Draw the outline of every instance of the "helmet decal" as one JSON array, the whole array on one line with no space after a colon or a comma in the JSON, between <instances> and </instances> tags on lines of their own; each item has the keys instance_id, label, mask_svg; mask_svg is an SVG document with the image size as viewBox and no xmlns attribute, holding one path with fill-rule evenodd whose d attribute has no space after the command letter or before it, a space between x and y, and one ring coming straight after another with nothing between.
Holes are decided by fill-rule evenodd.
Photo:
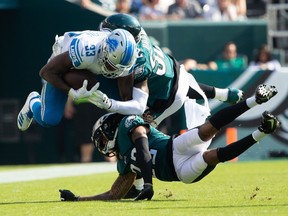
<instances>
[{"instance_id":1,"label":"helmet decal","mask_svg":"<svg viewBox=\"0 0 288 216\"><path fill-rule=\"evenodd\" d=\"M109 49L109 52L115 52L118 46L119 42L116 40L108 37L106 42L109 46L108 45Z\"/></svg>"}]
</instances>

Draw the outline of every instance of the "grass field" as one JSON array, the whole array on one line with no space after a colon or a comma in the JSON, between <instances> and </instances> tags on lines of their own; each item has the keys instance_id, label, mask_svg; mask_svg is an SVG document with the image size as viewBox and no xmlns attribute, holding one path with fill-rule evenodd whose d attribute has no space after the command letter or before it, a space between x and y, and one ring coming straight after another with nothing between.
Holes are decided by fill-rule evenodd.
<instances>
[{"instance_id":1,"label":"grass field","mask_svg":"<svg viewBox=\"0 0 288 216\"><path fill-rule=\"evenodd\" d=\"M101 201L83 202L60 202L58 189L69 189L78 195L90 195L103 192L108 190L117 176L117 172L71 177L66 177L43 180L14 183L4 183L0 184L0 215L3 216L9 215L14 216L20 215L39 216L75 215L79 216L86 215L120 215L137 215L141 216L150 215L211 215L215 216L220 215L240 215L246 216L267 215L272 216L277 215L288 215L288 160L281 160L277 161L247 162L229 163L221 164L208 176L201 181L195 184L186 185L182 183L176 182L171 183L154 180L155 195L151 201L143 201L135 202L131 200L116 201L110 202ZM25 168L25 166L21 167L6 166L0 168L0 179L1 177L1 172L5 170Z\"/></svg>"}]
</instances>

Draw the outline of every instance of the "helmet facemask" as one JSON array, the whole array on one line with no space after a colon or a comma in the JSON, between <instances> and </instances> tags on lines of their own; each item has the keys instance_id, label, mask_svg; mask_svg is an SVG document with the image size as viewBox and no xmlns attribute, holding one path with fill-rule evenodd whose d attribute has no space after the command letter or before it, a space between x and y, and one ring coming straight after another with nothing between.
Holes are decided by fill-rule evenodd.
<instances>
[{"instance_id":1,"label":"helmet facemask","mask_svg":"<svg viewBox=\"0 0 288 216\"><path fill-rule=\"evenodd\" d=\"M95 146L100 153L106 156L111 157L115 156L117 154L116 151L116 139L118 132L118 126L123 116L119 114L115 113L108 113L103 116L97 120L93 128L92 134L91 138Z\"/></svg>"},{"instance_id":2,"label":"helmet facemask","mask_svg":"<svg viewBox=\"0 0 288 216\"><path fill-rule=\"evenodd\" d=\"M99 49L99 64L100 64L103 76L110 78L116 78L122 76L126 76L130 74L132 66L136 60L136 43L133 37L130 33L125 30L120 30L118 29L111 32L102 42Z\"/></svg>"},{"instance_id":3,"label":"helmet facemask","mask_svg":"<svg viewBox=\"0 0 288 216\"><path fill-rule=\"evenodd\" d=\"M103 132L101 127L99 127L94 133L92 139L95 146L101 154L106 155L104 156L112 157L116 155L115 142L117 135L118 131L118 127L116 130L114 136L112 140L109 140L109 139L104 132Z\"/></svg>"}]
</instances>

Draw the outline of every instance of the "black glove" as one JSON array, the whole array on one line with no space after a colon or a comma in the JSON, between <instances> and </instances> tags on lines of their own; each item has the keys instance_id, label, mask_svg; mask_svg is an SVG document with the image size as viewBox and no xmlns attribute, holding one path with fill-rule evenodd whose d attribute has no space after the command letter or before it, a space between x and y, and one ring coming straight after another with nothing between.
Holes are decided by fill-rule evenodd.
<instances>
[{"instance_id":1,"label":"black glove","mask_svg":"<svg viewBox=\"0 0 288 216\"><path fill-rule=\"evenodd\" d=\"M62 189L64 190L60 189L59 191L60 193L60 197L61 201L77 201L79 200L79 196L75 196L70 190Z\"/></svg>"},{"instance_id":2,"label":"black glove","mask_svg":"<svg viewBox=\"0 0 288 216\"><path fill-rule=\"evenodd\" d=\"M151 200L151 198L152 198L154 194L153 185L151 184L144 184L144 188L134 200L136 201L141 200L146 200L144 199Z\"/></svg>"}]
</instances>

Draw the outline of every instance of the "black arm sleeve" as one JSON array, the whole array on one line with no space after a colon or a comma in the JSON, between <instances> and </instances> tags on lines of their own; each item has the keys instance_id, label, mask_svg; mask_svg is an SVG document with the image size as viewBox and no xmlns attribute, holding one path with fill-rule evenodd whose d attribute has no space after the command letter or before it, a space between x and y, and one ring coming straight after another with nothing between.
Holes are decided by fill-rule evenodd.
<instances>
[{"instance_id":1,"label":"black arm sleeve","mask_svg":"<svg viewBox=\"0 0 288 216\"><path fill-rule=\"evenodd\" d=\"M215 90L213 86L210 86L202 83L198 83L200 87L204 92L207 98L209 99L213 99L215 96Z\"/></svg>"},{"instance_id":2,"label":"black arm sleeve","mask_svg":"<svg viewBox=\"0 0 288 216\"><path fill-rule=\"evenodd\" d=\"M152 158L149 149L148 137L139 137L141 138L137 138L134 143L135 144L136 152L136 160L138 165L139 163L139 167L141 170L142 175L144 182L144 183L148 183L152 184Z\"/></svg>"}]
</instances>

